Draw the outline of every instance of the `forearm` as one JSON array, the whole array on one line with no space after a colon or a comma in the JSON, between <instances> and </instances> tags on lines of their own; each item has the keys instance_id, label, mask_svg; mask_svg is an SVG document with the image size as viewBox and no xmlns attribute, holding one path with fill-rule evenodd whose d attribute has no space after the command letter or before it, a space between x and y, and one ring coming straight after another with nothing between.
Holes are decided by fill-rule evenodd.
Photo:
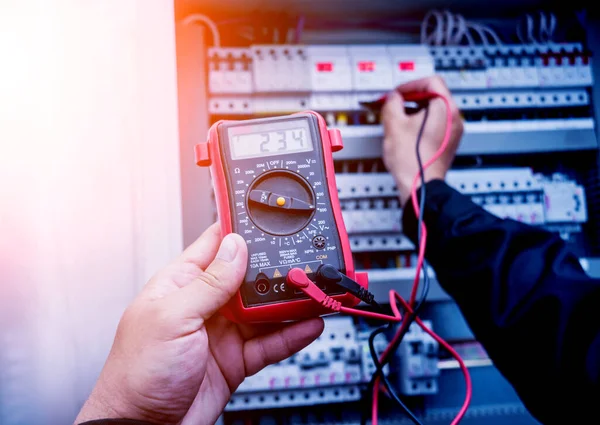
<instances>
[{"instance_id":1,"label":"forearm","mask_svg":"<svg viewBox=\"0 0 600 425\"><path fill-rule=\"evenodd\" d=\"M598 395L598 365L600 361L600 311L600 283L585 274L576 257L568 251L564 242L554 234L509 220L503 220L488 213L440 181L428 182L424 218L428 231L426 255L444 289L455 299L476 337L484 346L497 367L513 385L531 411L541 420L551 422L560 412L561 406L573 407L566 400L580 399L578 409L582 408L583 400ZM405 232L414 241L416 234L416 220L409 205L403 217Z\"/></svg>"}]
</instances>

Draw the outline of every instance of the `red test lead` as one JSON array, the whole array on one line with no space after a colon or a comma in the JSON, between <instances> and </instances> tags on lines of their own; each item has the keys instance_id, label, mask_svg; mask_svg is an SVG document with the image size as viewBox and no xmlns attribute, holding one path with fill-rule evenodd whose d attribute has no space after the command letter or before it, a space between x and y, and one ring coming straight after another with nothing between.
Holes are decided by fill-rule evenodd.
<instances>
[{"instance_id":1,"label":"red test lead","mask_svg":"<svg viewBox=\"0 0 600 425\"><path fill-rule=\"evenodd\" d=\"M394 310L395 315L391 316L373 312L360 310L343 306L324 293L315 283L311 281L303 270L299 268L293 268L288 272L287 279L287 283L291 286L296 288L302 291L312 299L320 304L332 312L337 312L356 316L360 316L380 320L398 322L402 320L401 316L397 309Z\"/></svg>"}]
</instances>

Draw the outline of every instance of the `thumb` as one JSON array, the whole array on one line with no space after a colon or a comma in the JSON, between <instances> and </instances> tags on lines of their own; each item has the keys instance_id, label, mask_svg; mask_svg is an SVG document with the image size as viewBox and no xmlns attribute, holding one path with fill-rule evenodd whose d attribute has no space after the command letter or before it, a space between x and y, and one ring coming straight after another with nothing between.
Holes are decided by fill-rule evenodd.
<instances>
[{"instance_id":1,"label":"thumb","mask_svg":"<svg viewBox=\"0 0 600 425\"><path fill-rule=\"evenodd\" d=\"M239 288L246 272L247 264L247 248L245 240L239 235L233 233L225 236L214 259L205 270L200 272L193 281L173 294L177 301L179 310L187 317L207 320L229 301Z\"/></svg>"}]
</instances>

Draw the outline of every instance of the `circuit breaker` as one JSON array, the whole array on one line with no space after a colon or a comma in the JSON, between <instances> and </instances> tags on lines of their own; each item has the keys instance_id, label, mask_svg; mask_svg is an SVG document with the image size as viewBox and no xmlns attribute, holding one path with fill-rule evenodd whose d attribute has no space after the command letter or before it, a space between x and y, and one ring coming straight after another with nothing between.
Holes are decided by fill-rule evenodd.
<instances>
[{"instance_id":1,"label":"circuit breaker","mask_svg":"<svg viewBox=\"0 0 600 425\"><path fill-rule=\"evenodd\" d=\"M344 221L357 269L367 272L378 302L386 303L389 289L408 292L413 284L416 260L415 247L402 231L402 213L395 181L382 162L384 130L379 112L366 110L360 103L377 99L400 84L437 74L443 78L464 120L464 132L454 167L445 177L448 184L496 217L548 229L579 245L581 252L600 252L592 225L597 212L597 178L588 177L599 172L593 158L598 148L592 86L594 81L589 52L579 43L467 46L380 43L260 44L237 48L211 49L209 56L209 92L208 108L212 122L222 118L274 115L310 109L322 114L329 126L340 129L346 148L334 154L337 187ZM375 368L368 349L368 337L373 328L364 328L345 317L328 317L324 334L315 342L290 359L271 366L248 379L234 394L225 411L244 416L246 411L260 411L263 423L345 423L352 425L360 423L360 415L342 419L316 413L341 402L353 416ZM435 340L413 323L391 364L384 369L399 385L401 396L410 400L421 396L430 420L449 424L456 410L429 409L457 387L445 386L456 365L440 360L443 353ZM431 286L428 305L450 303L437 283L432 268L428 270ZM469 367L490 367L491 361L478 358ZM384 350L388 342L381 334L376 341L377 352ZM444 331L451 326L438 326L436 317L425 325ZM461 321L459 311L443 318L454 323ZM490 413L485 407L477 407L474 415Z\"/></svg>"},{"instance_id":2,"label":"circuit breaker","mask_svg":"<svg viewBox=\"0 0 600 425\"><path fill-rule=\"evenodd\" d=\"M398 364L398 377L402 394L412 396L416 395L435 394L438 390L438 384L437 380L440 373L438 366L438 355L439 345L437 341L427 333L418 325L418 324L413 323L404 337L399 347L397 354L399 359ZM431 321L423 321L426 327L433 330Z\"/></svg>"}]
</instances>

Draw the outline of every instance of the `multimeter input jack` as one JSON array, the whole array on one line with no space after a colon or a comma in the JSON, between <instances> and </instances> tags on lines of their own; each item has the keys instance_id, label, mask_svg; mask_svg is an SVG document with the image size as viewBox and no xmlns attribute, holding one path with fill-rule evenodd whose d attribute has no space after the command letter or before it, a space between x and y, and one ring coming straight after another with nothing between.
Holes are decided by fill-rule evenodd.
<instances>
[{"instance_id":1,"label":"multimeter input jack","mask_svg":"<svg viewBox=\"0 0 600 425\"><path fill-rule=\"evenodd\" d=\"M269 292L270 288L270 284L269 280L265 274L259 273L255 281L255 288L256 292L262 295L263 295Z\"/></svg>"}]
</instances>

